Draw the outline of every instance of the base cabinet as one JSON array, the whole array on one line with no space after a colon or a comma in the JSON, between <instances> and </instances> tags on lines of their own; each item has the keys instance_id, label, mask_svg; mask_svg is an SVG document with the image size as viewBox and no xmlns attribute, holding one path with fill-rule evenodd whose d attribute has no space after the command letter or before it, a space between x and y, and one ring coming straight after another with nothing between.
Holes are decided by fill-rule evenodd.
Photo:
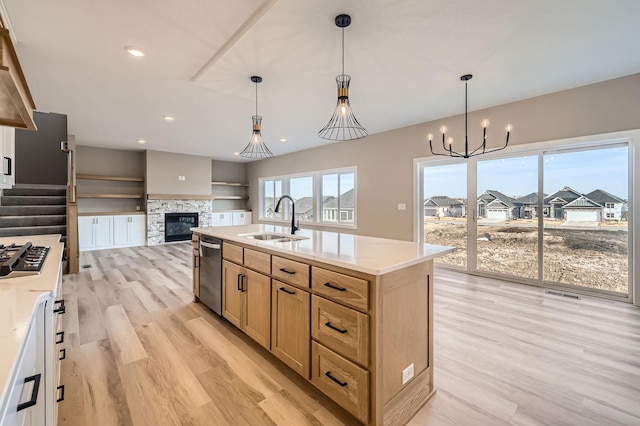
<instances>
[{"instance_id":1,"label":"base cabinet","mask_svg":"<svg viewBox=\"0 0 640 426\"><path fill-rule=\"evenodd\" d=\"M308 379L310 372L310 300L311 296L308 292L273 279L272 286L272 352L282 361L299 374Z\"/></svg>"},{"instance_id":2,"label":"base cabinet","mask_svg":"<svg viewBox=\"0 0 640 426\"><path fill-rule=\"evenodd\" d=\"M121 247L125 247L145 245L146 241L146 215L142 214L134 214L130 215L112 215L78 216L78 227L79 249L83 251Z\"/></svg>"},{"instance_id":3,"label":"base cabinet","mask_svg":"<svg viewBox=\"0 0 640 426\"><path fill-rule=\"evenodd\" d=\"M0 127L0 188L11 188L15 183L15 129L8 127Z\"/></svg>"},{"instance_id":4,"label":"base cabinet","mask_svg":"<svg viewBox=\"0 0 640 426\"><path fill-rule=\"evenodd\" d=\"M143 245L145 241L145 215L115 215L113 218L113 244L116 246L136 246Z\"/></svg>"}]
</instances>

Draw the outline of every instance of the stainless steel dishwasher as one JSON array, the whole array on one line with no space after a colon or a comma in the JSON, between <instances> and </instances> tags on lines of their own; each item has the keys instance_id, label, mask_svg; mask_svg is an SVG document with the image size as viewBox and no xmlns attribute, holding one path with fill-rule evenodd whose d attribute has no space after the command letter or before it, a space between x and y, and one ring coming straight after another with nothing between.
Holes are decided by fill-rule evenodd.
<instances>
[{"instance_id":1,"label":"stainless steel dishwasher","mask_svg":"<svg viewBox=\"0 0 640 426\"><path fill-rule=\"evenodd\" d=\"M200 241L200 300L217 314L222 316L222 241L214 238L201 236Z\"/></svg>"}]
</instances>

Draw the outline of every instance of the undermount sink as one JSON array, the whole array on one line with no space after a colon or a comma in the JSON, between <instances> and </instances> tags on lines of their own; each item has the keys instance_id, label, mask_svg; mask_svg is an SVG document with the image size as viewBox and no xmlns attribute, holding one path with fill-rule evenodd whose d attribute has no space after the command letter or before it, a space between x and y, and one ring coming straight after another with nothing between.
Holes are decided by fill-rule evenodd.
<instances>
[{"instance_id":1,"label":"undermount sink","mask_svg":"<svg viewBox=\"0 0 640 426\"><path fill-rule=\"evenodd\" d=\"M239 234L238 236L258 240L264 241L283 242L291 242L308 239L307 237L303 237L287 234L281 234L265 232L264 233Z\"/></svg>"}]
</instances>

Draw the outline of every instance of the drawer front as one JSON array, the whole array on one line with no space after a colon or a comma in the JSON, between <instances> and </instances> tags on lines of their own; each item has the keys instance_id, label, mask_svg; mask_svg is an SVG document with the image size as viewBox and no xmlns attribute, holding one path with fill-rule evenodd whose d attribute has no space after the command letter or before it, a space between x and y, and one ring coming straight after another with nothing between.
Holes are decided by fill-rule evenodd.
<instances>
[{"instance_id":1,"label":"drawer front","mask_svg":"<svg viewBox=\"0 0 640 426\"><path fill-rule=\"evenodd\" d=\"M253 250L245 248L244 251L244 265L252 269L256 270L265 274L271 274L271 255Z\"/></svg>"},{"instance_id":2,"label":"drawer front","mask_svg":"<svg viewBox=\"0 0 640 426\"><path fill-rule=\"evenodd\" d=\"M330 301L318 296L312 295L312 322L311 329L313 338L342 355L364 366L368 366L369 360L369 317L357 311Z\"/></svg>"},{"instance_id":3,"label":"drawer front","mask_svg":"<svg viewBox=\"0 0 640 426\"><path fill-rule=\"evenodd\" d=\"M241 265L243 264L243 248L223 241L223 258L231 261Z\"/></svg>"},{"instance_id":4,"label":"drawer front","mask_svg":"<svg viewBox=\"0 0 640 426\"><path fill-rule=\"evenodd\" d=\"M367 311L368 307L368 281L321 268L313 266L311 269L311 287L318 293L331 299L360 310Z\"/></svg>"},{"instance_id":5,"label":"drawer front","mask_svg":"<svg viewBox=\"0 0 640 426\"><path fill-rule=\"evenodd\" d=\"M307 288L310 286L309 279L309 275L310 265L276 256L272 256L272 276L282 281Z\"/></svg>"},{"instance_id":6,"label":"drawer front","mask_svg":"<svg viewBox=\"0 0 640 426\"><path fill-rule=\"evenodd\" d=\"M313 384L361 421L367 424L369 415L369 373L365 370L316 342L312 342L312 375L311 380Z\"/></svg>"}]
</instances>

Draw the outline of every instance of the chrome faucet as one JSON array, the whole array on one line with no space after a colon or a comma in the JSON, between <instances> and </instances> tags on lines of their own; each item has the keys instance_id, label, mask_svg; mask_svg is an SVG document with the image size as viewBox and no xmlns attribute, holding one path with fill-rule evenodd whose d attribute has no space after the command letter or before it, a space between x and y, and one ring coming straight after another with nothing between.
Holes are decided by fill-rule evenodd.
<instances>
[{"instance_id":1,"label":"chrome faucet","mask_svg":"<svg viewBox=\"0 0 640 426\"><path fill-rule=\"evenodd\" d=\"M295 234L295 231L299 229L299 227L295 225L295 203L293 199L289 196L287 195L282 195L277 202L275 209L275 213L278 213L281 202L285 198L290 200L291 202L292 211L291 226L291 235Z\"/></svg>"}]
</instances>

